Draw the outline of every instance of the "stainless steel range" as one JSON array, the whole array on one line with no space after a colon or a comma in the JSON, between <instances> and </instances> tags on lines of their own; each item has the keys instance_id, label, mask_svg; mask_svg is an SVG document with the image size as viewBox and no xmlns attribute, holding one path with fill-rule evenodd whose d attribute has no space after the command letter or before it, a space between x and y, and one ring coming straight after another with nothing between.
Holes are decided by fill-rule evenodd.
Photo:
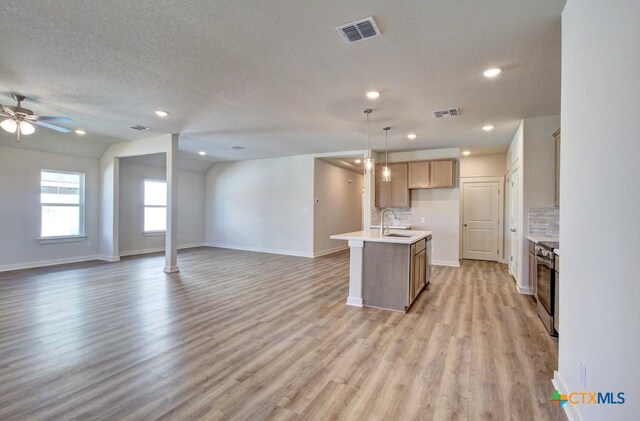
<instances>
[{"instance_id":1,"label":"stainless steel range","mask_svg":"<svg viewBox=\"0 0 640 421\"><path fill-rule=\"evenodd\" d=\"M559 248L559 242L550 242L540 241L535 247L537 282L536 293L538 314L548 332L552 335L557 336L557 333L554 327L554 318L557 313L555 296L556 292L555 283L555 260L554 249Z\"/></svg>"}]
</instances>

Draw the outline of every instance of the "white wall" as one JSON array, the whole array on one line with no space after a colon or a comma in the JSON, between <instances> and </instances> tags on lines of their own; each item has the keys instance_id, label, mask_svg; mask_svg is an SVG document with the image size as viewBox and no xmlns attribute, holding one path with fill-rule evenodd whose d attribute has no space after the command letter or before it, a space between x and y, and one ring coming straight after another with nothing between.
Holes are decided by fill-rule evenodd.
<instances>
[{"instance_id":1,"label":"white wall","mask_svg":"<svg viewBox=\"0 0 640 421\"><path fill-rule=\"evenodd\" d=\"M529 232L528 221L529 208L555 207L555 141L553 134L560 126L560 116L556 115L528 119L524 119L515 135L507 154L510 172L516 165L519 169L520 183L520 202L518 218L519 236L518 254L519 258L518 274L515 275L519 291L527 293L532 292L532 286L528 274L528 241L527 236ZM509 228L506 223L504 228Z\"/></svg>"},{"instance_id":2,"label":"white wall","mask_svg":"<svg viewBox=\"0 0 640 421\"><path fill-rule=\"evenodd\" d=\"M314 255L317 256L347 248L346 241L330 240L329 235L362 230L363 215L362 211L364 178L360 173L333 165L320 159L315 159L314 182Z\"/></svg>"},{"instance_id":3,"label":"white wall","mask_svg":"<svg viewBox=\"0 0 640 421\"><path fill-rule=\"evenodd\" d=\"M640 179L638 165L640 161L640 120L637 114L640 109L640 24L640 2L632 0L584 1L569 0L563 13L562 78L561 209L560 221L561 257L559 365L556 381L562 391L624 391L627 399L624 405L565 405L568 410L578 410L584 420L636 420L640 411L640 335L640 283L638 272L640 225L637 220L640 203ZM579 361L586 363L586 386L580 383Z\"/></svg>"},{"instance_id":4,"label":"white wall","mask_svg":"<svg viewBox=\"0 0 640 421\"><path fill-rule=\"evenodd\" d=\"M418 189L412 191L411 225L413 230L428 230L433 232L432 245L432 263L436 265L459 266L460 254L459 255L460 241L460 205L459 188L452 189ZM421 222L423 217L426 222Z\"/></svg>"},{"instance_id":5,"label":"white wall","mask_svg":"<svg viewBox=\"0 0 640 421\"><path fill-rule=\"evenodd\" d=\"M311 155L299 156L216 164L207 172L206 223L206 241L208 245L231 248L306 256L313 256L313 217L314 157Z\"/></svg>"},{"instance_id":6,"label":"white wall","mask_svg":"<svg viewBox=\"0 0 640 421\"><path fill-rule=\"evenodd\" d=\"M501 153L499 154L473 155L465 157L461 157L460 162L460 177L500 177L504 176L507 169L506 160L507 162L507 157L506 153Z\"/></svg>"},{"instance_id":7,"label":"white wall","mask_svg":"<svg viewBox=\"0 0 640 421\"><path fill-rule=\"evenodd\" d=\"M456 187L449 189L435 189L431 190L423 189L411 190L411 202L412 229L419 230L429 230L433 232L432 247L432 255L433 263L437 265L459 266L460 254L460 209L459 176L459 163L458 161L456 179ZM454 158L459 159L460 153L460 148L450 148L446 149L439 149L389 153L389 162L398 162L447 158Z\"/></svg>"},{"instance_id":8,"label":"white wall","mask_svg":"<svg viewBox=\"0 0 640 421\"><path fill-rule=\"evenodd\" d=\"M165 250L165 235L145 236L143 232L144 186L144 179L166 180L166 169L154 166L147 166L129 163L126 157L120 160L119 205L119 249L120 255L140 254L145 252ZM178 247L195 246L203 245L205 241L205 210L206 180L205 173L200 173L188 171L179 171L178 182Z\"/></svg>"},{"instance_id":9,"label":"white wall","mask_svg":"<svg viewBox=\"0 0 640 421\"><path fill-rule=\"evenodd\" d=\"M0 147L0 196L2 200L0 207L0 270L4 270L90 259L96 258L99 252L98 219L99 163L97 159L76 157L16 148ZM69 243L45 244L38 244L37 239L40 235L40 169L46 169L85 172L85 227L86 241Z\"/></svg>"}]
</instances>

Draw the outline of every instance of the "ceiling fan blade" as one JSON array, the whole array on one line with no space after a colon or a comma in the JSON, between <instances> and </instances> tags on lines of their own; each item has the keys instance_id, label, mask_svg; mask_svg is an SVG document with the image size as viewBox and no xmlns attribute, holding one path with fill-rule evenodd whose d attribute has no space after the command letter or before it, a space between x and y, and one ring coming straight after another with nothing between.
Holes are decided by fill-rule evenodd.
<instances>
[{"instance_id":1,"label":"ceiling fan blade","mask_svg":"<svg viewBox=\"0 0 640 421\"><path fill-rule=\"evenodd\" d=\"M74 120L70 118L66 117L45 116L33 116L35 117L37 121L44 122L49 122L68 123L74 123Z\"/></svg>"},{"instance_id":2,"label":"ceiling fan blade","mask_svg":"<svg viewBox=\"0 0 640 421\"><path fill-rule=\"evenodd\" d=\"M34 123L39 126L51 129L59 132L66 133L72 132L71 131L71 129L70 129L52 124L38 120L37 119Z\"/></svg>"}]
</instances>

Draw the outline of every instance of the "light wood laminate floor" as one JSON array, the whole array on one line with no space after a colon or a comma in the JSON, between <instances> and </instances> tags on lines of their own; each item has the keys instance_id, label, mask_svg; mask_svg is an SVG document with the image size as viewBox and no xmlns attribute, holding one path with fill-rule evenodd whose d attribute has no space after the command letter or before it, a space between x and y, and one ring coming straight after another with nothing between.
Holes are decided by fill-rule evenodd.
<instances>
[{"instance_id":1,"label":"light wood laminate floor","mask_svg":"<svg viewBox=\"0 0 640 421\"><path fill-rule=\"evenodd\" d=\"M346 252L315 259L291 257L201 247L179 253L180 274L163 274L163 255L130 258L118 263L88 263L0 274L0 420L125 419L155 420L220 419L257 420L263 419L428 420L523 420L564 419L560 409L548 402L557 356L557 341L547 335L536 314L533 298L519 295L503 264L465 261L461 268L435 268L433 280L407 314L346 306L349 260Z\"/></svg>"}]
</instances>

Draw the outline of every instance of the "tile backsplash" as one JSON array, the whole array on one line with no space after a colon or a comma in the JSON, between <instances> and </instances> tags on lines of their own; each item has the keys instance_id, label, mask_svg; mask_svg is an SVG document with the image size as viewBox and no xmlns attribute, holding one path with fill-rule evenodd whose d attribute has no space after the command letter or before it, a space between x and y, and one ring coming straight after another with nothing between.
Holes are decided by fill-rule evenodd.
<instances>
[{"instance_id":1,"label":"tile backsplash","mask_svg":"<svg viewBox=\"0 0 640 421\"><path fill-rule=\"evenodd\" d=\"M391 208L395 213L397 217L396 221L391 212L387 212L386 217L386 223L393 225L411 225L411 208ZM371 214L371 225L380 225L380 220L382 209L377 208L373 208Z\"/></svg>"},{"instance_id":2,"label":"tile backsplash","mask_svg":"<svg viewBox=\"0 0 640 421\"><path fill-rule=\"evenodd\" d=\"M529 211L529 234L533 234L555 236L559 234L559 208L531 208Z\"/></svg>"}]
</instances>

